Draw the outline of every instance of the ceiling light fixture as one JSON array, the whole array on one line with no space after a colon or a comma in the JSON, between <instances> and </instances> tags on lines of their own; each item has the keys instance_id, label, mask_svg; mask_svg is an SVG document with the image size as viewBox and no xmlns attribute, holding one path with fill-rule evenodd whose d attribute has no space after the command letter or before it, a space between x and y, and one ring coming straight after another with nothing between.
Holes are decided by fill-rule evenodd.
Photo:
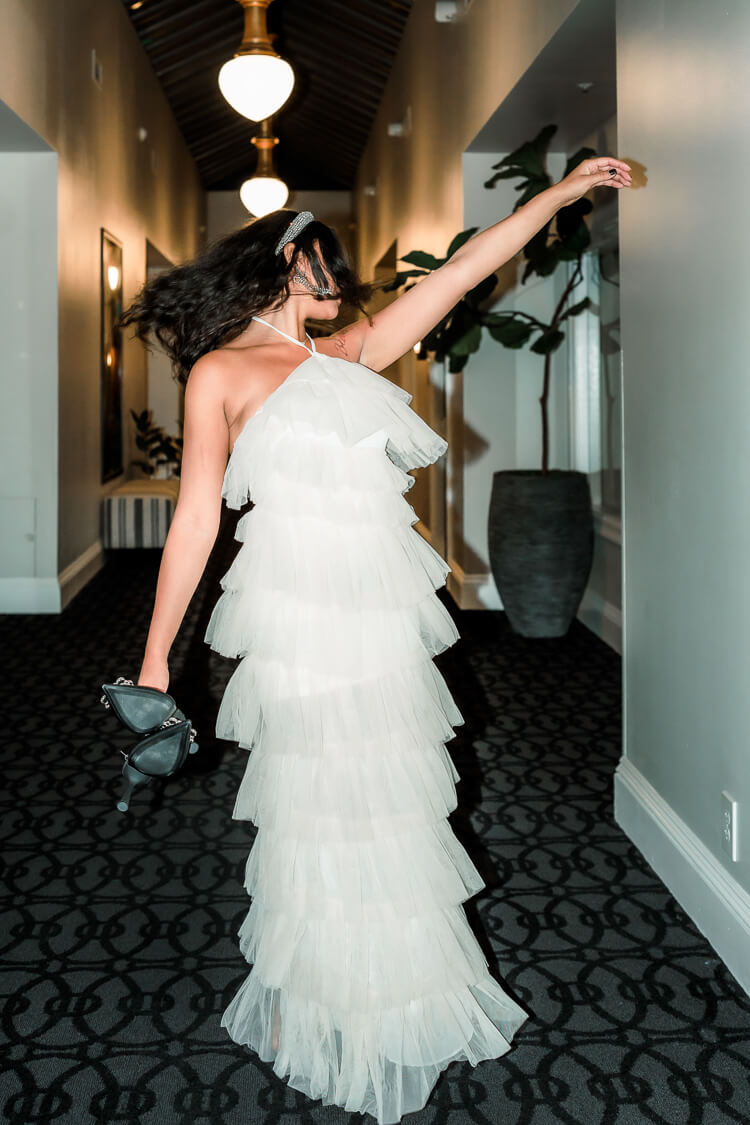
<instances>
[{"instance_id":1,"label":"ceiling light fixture","mask_svg":"<svg viewBox=\"0 0 750 1125\"><path fill-rule=\"evenodd\" d=\"M243 183L240 189L240 197L243 204L254 216L259 217L284 206L288 198L289 190L286 184L276 175L273 159L273 150L279 139L274 136L270 119L261 122L259 133L251 139L258 152L257 168L254 175Z\"/></svg>"},{"instance_id":2,"label":"ceiling light fixture","mask_svg":"<svg viewBox=\"0 0 750 1125\"><path fill-rule=\"evenodd\" d=\"M293 89L295 79L292 67L274 51L266 25L266 11L272 0L236 0L243 6L245 19L243 40L236 54L221 67L218 78L219 87L224 97L238 113L254 121L261 121L273 115L286 103Z\"/></svg>"}]
</instances>

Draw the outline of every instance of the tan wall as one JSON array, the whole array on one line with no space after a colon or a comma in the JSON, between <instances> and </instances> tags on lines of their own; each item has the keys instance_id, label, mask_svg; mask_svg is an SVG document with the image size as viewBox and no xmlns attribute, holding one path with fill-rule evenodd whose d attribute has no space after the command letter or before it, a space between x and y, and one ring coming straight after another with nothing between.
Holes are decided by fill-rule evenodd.
<instances>
[{"instance_id":1,"label":"tan wall","mask_svg":"<svg viewBox=\"0 0 750 1125\"><path fill-rule=\"evenodd\" d=\"M105 227L123 243L124 295L127 303L145 278L147 238L172 262L188 258L198 250L204 218L204 196L195 165L120 0L1 0L3 34L0 38L0 98L58 153L59 415L59 517L58 572L76 565L85 554L96 567L100 497L117 482L100 485L99 378L99 261L100 227ZM131 456L129 408L146 405L146 355L137 341L126 344L123 416L126 470ZM95 48L103 67L103 85L100 90L91 79L91 48ZM137 139L140 125L149 131L145 143Z\"/></svg>"},{"instance_id":2,"label":"tan wall","mask_svg":"<svg viewBox=\"0 0 750 1125\"><path fill-rule=\"evenodd\" d=\"M405 249L417 247L436 253L444 252L452 235L461 228L463 216L461 154L576 4L573 0L474 0L467 16L456 24L439 24L434 20L435 0L415 0L391 75L382 98L358 172L355 199L359 222L359 265L366 277L394 239ZM407 139L387 136L387 123L401 121L409 104L412 112L412 133ZM364 196L363 188L377 181L379 190L375 197Z\"/></svg>"}]
</instances>

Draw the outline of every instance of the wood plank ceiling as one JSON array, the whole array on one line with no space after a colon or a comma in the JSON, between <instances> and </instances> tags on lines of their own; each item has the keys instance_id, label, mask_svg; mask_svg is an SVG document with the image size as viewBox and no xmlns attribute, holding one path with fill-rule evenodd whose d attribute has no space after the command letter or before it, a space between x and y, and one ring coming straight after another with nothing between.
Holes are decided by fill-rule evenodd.
<instances>
[{"instance_id":1,"label":"wood plank ceiling","mask_svg":"<svg viewBox=\"0 0 750 1125\"><path fill-rule=\"evenodd\" d=\"M274 119L274 133L280 138L274 154L277 172L291 189L350 189L411 8L411 0L277 0L269 6L267 25L276 51L292 64L296 74L295 90ZM256 151L251 141L258 125L235 113L218 90L217 76L221 65L235 53L242 38L243 12L237 0L144 0L134 9L132 0L122 1L162 86L208 190L235 190L256 168Z\"/></svg>"}]
</instances>

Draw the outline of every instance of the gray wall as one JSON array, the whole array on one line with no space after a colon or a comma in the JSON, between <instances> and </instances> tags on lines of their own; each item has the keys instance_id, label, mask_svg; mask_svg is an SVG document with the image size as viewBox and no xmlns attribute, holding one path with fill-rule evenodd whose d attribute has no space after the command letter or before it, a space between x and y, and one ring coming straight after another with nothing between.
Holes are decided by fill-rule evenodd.
<instances>
[{"instance_id":1,"label":"gray wall","mask_svg":"<svg viewBox=\"0 0 750 1125\"><path fill-rule=\"evenodd\" d=\"M43 391L56 425L57 447L35 417L27 416L33 464L43 469L35 496L12 491L14 480L4 485L25 507L7 505L8 525L18 540L13 550L4 552L0 587L1 609L59 610L100 566L99 501L119 480L100 483L99 302L100 227L106 228L123 243L124 297L127 303L146 277L146 239L175 263L193 255L200 245L206 199L194 163L120 0L0 0L0 150L28 152L27 134L31 129L40 140L36 148L56 153L56 199L47 192L44 215L32 214L41 197L15 192L15 227L6 233L5 249L19 245L20 230L57 232L55 284L58 318L49 315L48 276L45 272L44 300L25 309L24 316L34 324L34 349L57 357L56 371L35 360L28 369L33 388L26 401L37 404ZM126 343L123 414L125 472L135 452L129 408L143 409L147 393L146 352L136 340ZM4 303L0 317L10 315L8 300L28 300L24 271L15 269L7 253L0 257ZM25 549L30 499L37 513L37 554ZM91 49L95 49L104 71L101 87L91 77ZM15 334L2 333L5 360ZM11 405L10 397L0 404L0 426ZM15 350L12 364L30 363ZM144 142L137 137L140 126L148 131ZM1 384L12 395L12 380ZM13 113L24 123L15 128Z\"/></svg>"},{"instance_id":2,"label":"gray wall","mask_svg":"<svg viewBox=\"0 0 750 1125\"><path fill-rule=\"evenodd\" d=\"M623 0L617 7L617 46L619 154L632 165L637 187L621 195L621 305L624 366L624 491L625 755L617 780L617 816L747 988L750 984L750 640L750 521L747 517L750 470L750 407L747 230L750 3L733 0L717 5L698 0ZM721 848L720 796L726 788L740 803L740 861L734 864Z\"/></svg>"}]
</instances>

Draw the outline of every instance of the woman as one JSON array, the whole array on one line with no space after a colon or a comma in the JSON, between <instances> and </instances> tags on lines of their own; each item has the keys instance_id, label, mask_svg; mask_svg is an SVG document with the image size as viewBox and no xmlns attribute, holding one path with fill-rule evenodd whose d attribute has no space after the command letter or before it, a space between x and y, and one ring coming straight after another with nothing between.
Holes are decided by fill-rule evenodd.
<instances>
[{"instance_id":1,"label":"woman","mask_svg":"<svg viewBox=\"0 0 750 1125\"><path fill-rule=\"evenodd\" d=\"M476 1062L502 1055L527 1015L491 976L461 905L485 885L448 824L459 778L445 745L463 719L432 659L459 636L437 593L450 568L412 526L418 517L403 495L414 482L408 470L434 462L448 446L409 406L411 396L377 373L406 353L477 283L515 255L556 212L597 185L628 186L629 166L612 158L594 158L461 247L451 259L381 311L315 342L304 334L306 318L333 319L344 300L362 309L369 292L350 269L334 232L307 212L275 211L226 238L201 258L149 283L123 319L164 344L186 389L180 496L164 549L139 683L168 689L168 653L217 536L222 498L234 509L254 500L234 532L242 546L226 575L204 637L217 652L240 659L227 685L216 721L217 734L251 751L232 815L258 826L244 880L253 903L239 932L241 950L253 967L224 1013L221 1025L306 1095L391 1124L424 1105L441 1071L453 1060Z\"/></svg>"}]
</instances>

